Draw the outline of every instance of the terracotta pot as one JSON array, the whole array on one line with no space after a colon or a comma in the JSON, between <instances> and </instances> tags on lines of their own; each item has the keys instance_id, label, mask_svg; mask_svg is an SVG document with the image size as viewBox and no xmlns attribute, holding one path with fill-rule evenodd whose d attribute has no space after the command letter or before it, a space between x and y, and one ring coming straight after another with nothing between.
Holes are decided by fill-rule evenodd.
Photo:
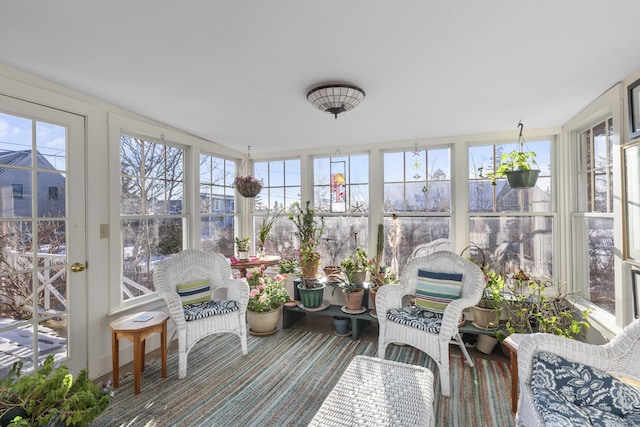
<instances>
[{"instance_id":1,"label":"terracotta pot","mask_svg":"<svg viewBox=\"0 0 640 427\"><path fill-rule=\"evenodd\" d=\"M301 269L302 277L305 278L314 278L317 276L318 266L319 268L320 259L319 254L316 258L310 259L300 260L299 264Z\"/></svg>"},{"instance_id":2,"label":"terracotta pot","mask_svg":"<svg viewBox=\"0 0 640 427\"><path fill-rule=\"evenodd\" d=\"M342 291L345 298L346 304L348 310L360 310L362 307L362 302L364 294L364 289L358 289L349 293Z\"/></svg>"},{"instance_id":3,"label":"terracotta pot","mask_svg":"<svg viewBox=\"0 0 640 427\"><path fill-rule=\"evenodd\" d=\"M247 322L249 325L249 332L254 335L269 335L276 332L278 323L280 316L281 308L259 313L247 310Z\"/></svg>"}]
</instances>

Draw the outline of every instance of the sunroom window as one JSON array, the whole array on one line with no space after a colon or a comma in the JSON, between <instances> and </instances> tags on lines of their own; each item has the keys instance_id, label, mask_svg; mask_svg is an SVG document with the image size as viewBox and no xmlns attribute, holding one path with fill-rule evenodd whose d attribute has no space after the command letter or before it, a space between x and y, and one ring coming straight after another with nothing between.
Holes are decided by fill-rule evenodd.
<instances>
[{"instance_id":1,"label":"sunroom window","mask_svg":"<svg viewBox=\"0 0 640 427\"><path fill-rule=\"evenodd\" d=\"M235 190L233 186L236 173L236 162L207 154L201 154L199 168L200 189L199 194L200 228L200 236L201 248L206 251L220 253L227 257L234 255L235 197Z\"/></svg>"},{"instance_id":2,"label":"sunroom window","mask_svg":"<svg viewBox=\"0 0 640 427\"><path fill-rule=\"evenodd\" d=\"M287 160L274 160L254 163L254 170L255 176L263 181L263 187L261 192L254 200L254 230L257 241L259 235L259 231L263 221L268 222L277 215L276 219L265 243L265 251L267 255L276 254L284 258L297 259L297 246L294 241L294 230L292 222L288 218L288 213L292 212L291 206L296 202L300 202L301 188L301 163L299 159L291 159Z\"/></svg>"},{"instance_id":3,"label":"sunroom window","mask_svg":"<svg viewBox=\"0 0 640 427\"><path fill-rule=\"evenodd\" d=\"M369 154L342 155L338 153L330 157L316 157L313 162L314 182L314 204L319 213L325 217L326 225L326 243L320 247L322 265L336 265L348 255L354 253L356 246L367 248L369 243L368 229L369 213Z\"/></svg>"},{"instance_id":4,"label":"sunroom window","mask_svg":"<svg viewBox=\"0 0 640 427\"><path fill-rule=\"evenodd\" d=\"M553 279L554 227L554 207L552 201L552 187L551 164L552 142L549 138L526 143L526 149L536 153L536 162L540 172L536 185L527 189L512 189L504 178L499 178L493 183L485 174L498 168L500 156L517 148L516 141L503 144L494 144L468 147L469 211L469 242L483 250L493 268L500 272L509 273L521 268L531 275L536 277Z\"/></svg>"},{"instance_id":5,"label":"sunroom window","mask_svg":"<svg viewBox=\"0 0 640 427\"><path fill-rule=\"evenodd\" d=\"M123 265L122 278L122 297L124 301L154 292L152 269L158 261L183 249L183 236L187 234L184 198L184 149L158 141L153 141L129 135L120 135L120 203Z\"/></svg>"},{"instance_id":6,"label":"sunroom window","mask_svg":"<svg viewBox=\"0 0 640 427\"><path fill-rule=\"evenodd\" d=\"M452 196L451 179L451 149L447 147L423 150L384 152L384 204L385 226L385 263L394 272L401 273L404 265L414 256L424 255L436 250L449 250L451 246L450 237Z\"/></svg>"}]
</instances>

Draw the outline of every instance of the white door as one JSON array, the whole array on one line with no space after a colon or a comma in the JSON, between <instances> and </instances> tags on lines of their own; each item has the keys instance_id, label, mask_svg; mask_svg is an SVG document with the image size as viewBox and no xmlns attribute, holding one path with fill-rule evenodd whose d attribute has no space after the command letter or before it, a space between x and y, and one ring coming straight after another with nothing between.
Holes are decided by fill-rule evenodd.
<instances>
[{"instance_id":1,"label":"white door","mask_svg":"<svg viewBox=\"0 0 640 427\"><path fill-rule=\"evenodd\" d=\"M23 360L23 371L31 370L49 354L76 371L87 367L86 295L85 204L84 117L67 112L0 95L0 377L4 377L15 361Z\"/></svg>"}]
</instances>

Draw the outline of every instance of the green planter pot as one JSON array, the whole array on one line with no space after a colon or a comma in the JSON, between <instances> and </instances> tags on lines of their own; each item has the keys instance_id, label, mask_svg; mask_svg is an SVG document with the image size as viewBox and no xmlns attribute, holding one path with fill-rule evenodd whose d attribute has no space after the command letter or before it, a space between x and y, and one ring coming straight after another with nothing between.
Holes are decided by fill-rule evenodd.
<instances>
[{"instance_id":1,"label":"green planter pot","mask_svg":"<svg viewBox=\"0 0 640 427\"><path fill-rule=\"evenodd\" d=\"M316 308L320 306L323 301L324 289L326 285L322 282L319 287L309 289L304 287L301 283L297 285L300 295L300 299L305 308Z\"/></svg>"},{"instance_id":2,"label":"green planter pot","mask_svg":"<svg viewBox=\"0 0 640 427\"><path fill-rule=\"evenodd\" d=\"M539 170L532 169L530 170L521 170L509 172L505 174L508 182L511 188L515 189L524 188L530 188L535 186L540 172Z\"/></svg>"}]
</instances>

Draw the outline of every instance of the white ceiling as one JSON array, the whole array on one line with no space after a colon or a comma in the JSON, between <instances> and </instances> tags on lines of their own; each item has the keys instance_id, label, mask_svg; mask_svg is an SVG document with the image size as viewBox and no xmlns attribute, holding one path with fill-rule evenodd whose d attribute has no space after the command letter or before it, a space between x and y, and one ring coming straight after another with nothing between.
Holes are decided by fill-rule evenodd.
<instances>
[{"instance_id":1,"label":"white ceiling","mask_svg":"<svg viewBox=\"0 0 640 427\"><path fill-rule=\"evenodd\" d=\"M520 119L528 129L560 126L613 85L640 68L638 19L640 12L639 0L267 0L120 0L98 1L75 0L53 1L23 0L3 2L0 20L0 62L242 152L250 145L252 153L382 142L514 130ZM337 118L314 109L306 100L306 93L312 87L331 80L359 85L367 94L359 107Z\"/></svg>"}]
</instances>

